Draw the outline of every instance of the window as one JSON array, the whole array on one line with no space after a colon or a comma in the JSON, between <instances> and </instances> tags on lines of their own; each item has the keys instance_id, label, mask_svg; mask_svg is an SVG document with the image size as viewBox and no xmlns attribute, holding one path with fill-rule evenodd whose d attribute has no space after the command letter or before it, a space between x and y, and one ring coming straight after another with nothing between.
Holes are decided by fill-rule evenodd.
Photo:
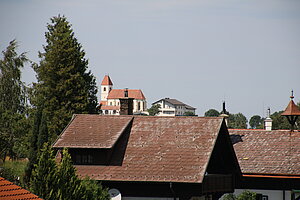
<instances>
[{"instance_id":1,"label":"window","mask_svg":"<svg viewBox=\"0 0 300 200\"><path fill-rule=\"evenodd\" d=\"M75 157L75 164L93 164L93 157L92 155L82 154L77 154Z\"/></svg>"},{"instance_id":2,"label":"window","mask_svg":"<svg viewBox=\"0 0 300 200\"><path fill-rule=\"evenodd\" d=\"M116 114L116 110L113 110L113 114Z\"/></svg>"},{"instance_id":3,"label":"window","mask_svg":"<svg viewBox=\"0 0 300 200\"><path fill-rule=\"evenodd\" d=\"M112 102L110 102L110 105L112 105Z\"/></svg>"},{"instance_id":4,"label":"window","mask_svg":"<svg viewBox=\"0 0 300 200\"><path fill-rule=\"evenodd\" d=\"M105 110L105 114L108 114L108 110Z\"/></svg>"},{"instance_id":5,"label":"window","mask_svg":"<svg viewBox=\"0 0 300 200\"><path fill-rule=\"evenodd\" d=\"M106 87L105 88L104 86L103 91L106 91Z\"/></svg>"},{"instance_id":6,"label":"window","mask_svg":"<svg viewBox=\"0 0 300 200\"><path fill-rule=\"evenodd\" d=\"M141 104L142 103L138 102L138 111L141 110Z\"/></svg>"}]
</instances>

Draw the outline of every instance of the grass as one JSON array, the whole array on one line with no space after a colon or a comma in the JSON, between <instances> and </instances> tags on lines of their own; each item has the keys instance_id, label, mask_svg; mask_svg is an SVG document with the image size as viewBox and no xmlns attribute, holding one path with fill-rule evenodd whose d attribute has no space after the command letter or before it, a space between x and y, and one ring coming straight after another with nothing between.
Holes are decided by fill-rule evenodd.
<instances>
[{"instance_id":1,"label":"grass","mask_svg":"<svg viewBox=\"0 0 300 200\"><path fill-rule=\"evenodd\" d=\"M23 178L26 166L28 161L26 160L6 160L5 162L0 165L1 170L0 171L0 176L4 176L2 177L5 178L11 181L15 181L15 178L16 180L18 176L19 178L19 180L23 180Z\"/></svg>"}]
</instances>

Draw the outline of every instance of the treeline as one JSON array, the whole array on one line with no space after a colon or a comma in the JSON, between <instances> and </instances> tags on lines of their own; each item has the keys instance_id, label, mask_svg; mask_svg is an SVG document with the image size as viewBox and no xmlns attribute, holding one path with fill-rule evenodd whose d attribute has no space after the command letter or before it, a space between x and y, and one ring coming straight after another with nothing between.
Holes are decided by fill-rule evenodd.
<instances>
[{"instance_id":1,"label":"treeline","mask_svg":"<svg viewBox=\"0 0 300 200\"><path fill-rule=\"evenodd\" d=\"M85 57L85 53L81 45L75 37L71 25L64 16L53 17L47 25L47 31L45 34L46 43L43 47L43 51L38 53L40 59L39 63L34 63L27 58L26 53L17 54L18 45L16 40L11 41L8 46L2 53L2 57L0 62L0 164L3 164L7 158L14 160L22 158L28 159L27 166L21 184L35 193L45 199L76 199L67 194L75 185L79 185L78 194L84 194L81 199L104 199L108 198L107 194L104 190L102 197L94 198L89 188L101 188L97 183L89 180L85 180L82 185L77 183L81 181L77 176L69 158L68 166L62 162L58 167L53 160L53 150L49 147L43 145L48 144L52 144L70 120L73 114L82 113L97 114L97 89L94 75L88 69L88 61ZM26 86L21 80L21 71L25 64L30 64L36 73L37 82L30 87ZM61 183L59 190L52 188L51 193L52 197L44 196L45 189L36 189L46 187L52 184L43 179L51 175L59 182L52 182L56 184ZM39 173L39 169L51 164L56 170L52 171L48 168L43 168L50 170ZM71 172L68 179L62 169L67 166ZM0 176L6 175L0 167ZM68 152L64 151L65 157L68 158L67 153ZM63 178L66 182L61 182ZM38 184L36 188L34 184Z\"/></svg>"},{"instance_id":2,"label":"treeline","mask_svg":"<svg viewBox=\"0 0 300 200\"><path fill-rule=\"evenodd\" d=\"M237 129L247 129L248 127L248 119L241 113L233 114L228 112L224 114L226 114L229 116L228 119L228 128ZM276 111L270 115L270 117L273 121L272 122L272 129L276 130L281 129L289 129L292 127L291 126L286 118L287 117L281 116L282 111ZM264 120L267 119L258 115L254 115L250 118L249 123L250 129L263 129L264 127ZM220 112L215 109L209 109L209 110L205 112L204 116L209 117L216 117L220 116L223 112ZM298 119L296 124L300 124L300 119ZM298 102L297 106L300 107L300 102Z\"/></svg>"}]
</instances>

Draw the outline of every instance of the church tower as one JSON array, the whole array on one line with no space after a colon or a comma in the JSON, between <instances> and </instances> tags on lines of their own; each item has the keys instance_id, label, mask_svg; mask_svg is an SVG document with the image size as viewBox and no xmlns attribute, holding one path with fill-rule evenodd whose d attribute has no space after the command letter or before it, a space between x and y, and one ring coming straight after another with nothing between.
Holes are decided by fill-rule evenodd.
<instances>
[{"instance_id":1,"label":"church tower","mask_svg":"<svg viewBox=\"0 0 300 200\"><path fill-rule=\"evenodd\" d=\"M110 91L112 90L113 84L109 76L110 75L105 75L105 76L101 84L101 101L107 101L107 97Z\"/></svg>"}]
</instances>

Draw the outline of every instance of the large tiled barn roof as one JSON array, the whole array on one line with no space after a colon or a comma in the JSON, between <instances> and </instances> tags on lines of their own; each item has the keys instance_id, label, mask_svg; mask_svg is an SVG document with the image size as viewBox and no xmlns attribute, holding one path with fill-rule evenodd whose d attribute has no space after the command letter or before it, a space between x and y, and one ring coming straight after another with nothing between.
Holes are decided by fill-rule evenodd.
<instances>
[{"instance_id":1,"label":"large tiled barn roof","mask_svg":"<svg viewBox=\"0 0 300 200\"><path fill-rule=\"evenodd\" d=\"M59 137L54 146L58 148L60 147L77 148L111 148L115 143L129 123L132 119L132 116L112 116L90 115L74 115L72 120L65 130L63 135Z\"/></svg>"},{"instance_id":2,"label":"large tiled barn roof","mask_svg":"<svg viewBox=\"0 0 300 200\"><path fill-rule=\"evenodd\" d=\"M100 166L86 165L77 165L76 167L78 172L82 177L89 176L94 179L100 180L121 181L139 181L174 182L201 183L205 174L208 164L223 122L223 118L183 117L169 117L123 116L75 115L71 123L60 137L54 147L72 146L74 149L77 143L79 149L83 146L88 147L98 143L100 148L108 148L113 146L122 130L129 130L122 133L124 136L128 135L128 142L122 142L120 147L125 149L121 165L104 165ZM89 134L94 136L90 138Z\"/></svg>"},{"instance_id":3,"label":"large tiled barn roof","mask_svg":"<svg viewBox=\"0 0 300 200\"><path fill-rule=\"evenodd\" d=\"M300 175L300 147L300 132L296 131L282 130L274 130L270 131L262 130L253 130L245 129L243 130L229 129L229 132L233 141L236 154L243 174L287 175Z\"/></svg>"}]
</instances>

